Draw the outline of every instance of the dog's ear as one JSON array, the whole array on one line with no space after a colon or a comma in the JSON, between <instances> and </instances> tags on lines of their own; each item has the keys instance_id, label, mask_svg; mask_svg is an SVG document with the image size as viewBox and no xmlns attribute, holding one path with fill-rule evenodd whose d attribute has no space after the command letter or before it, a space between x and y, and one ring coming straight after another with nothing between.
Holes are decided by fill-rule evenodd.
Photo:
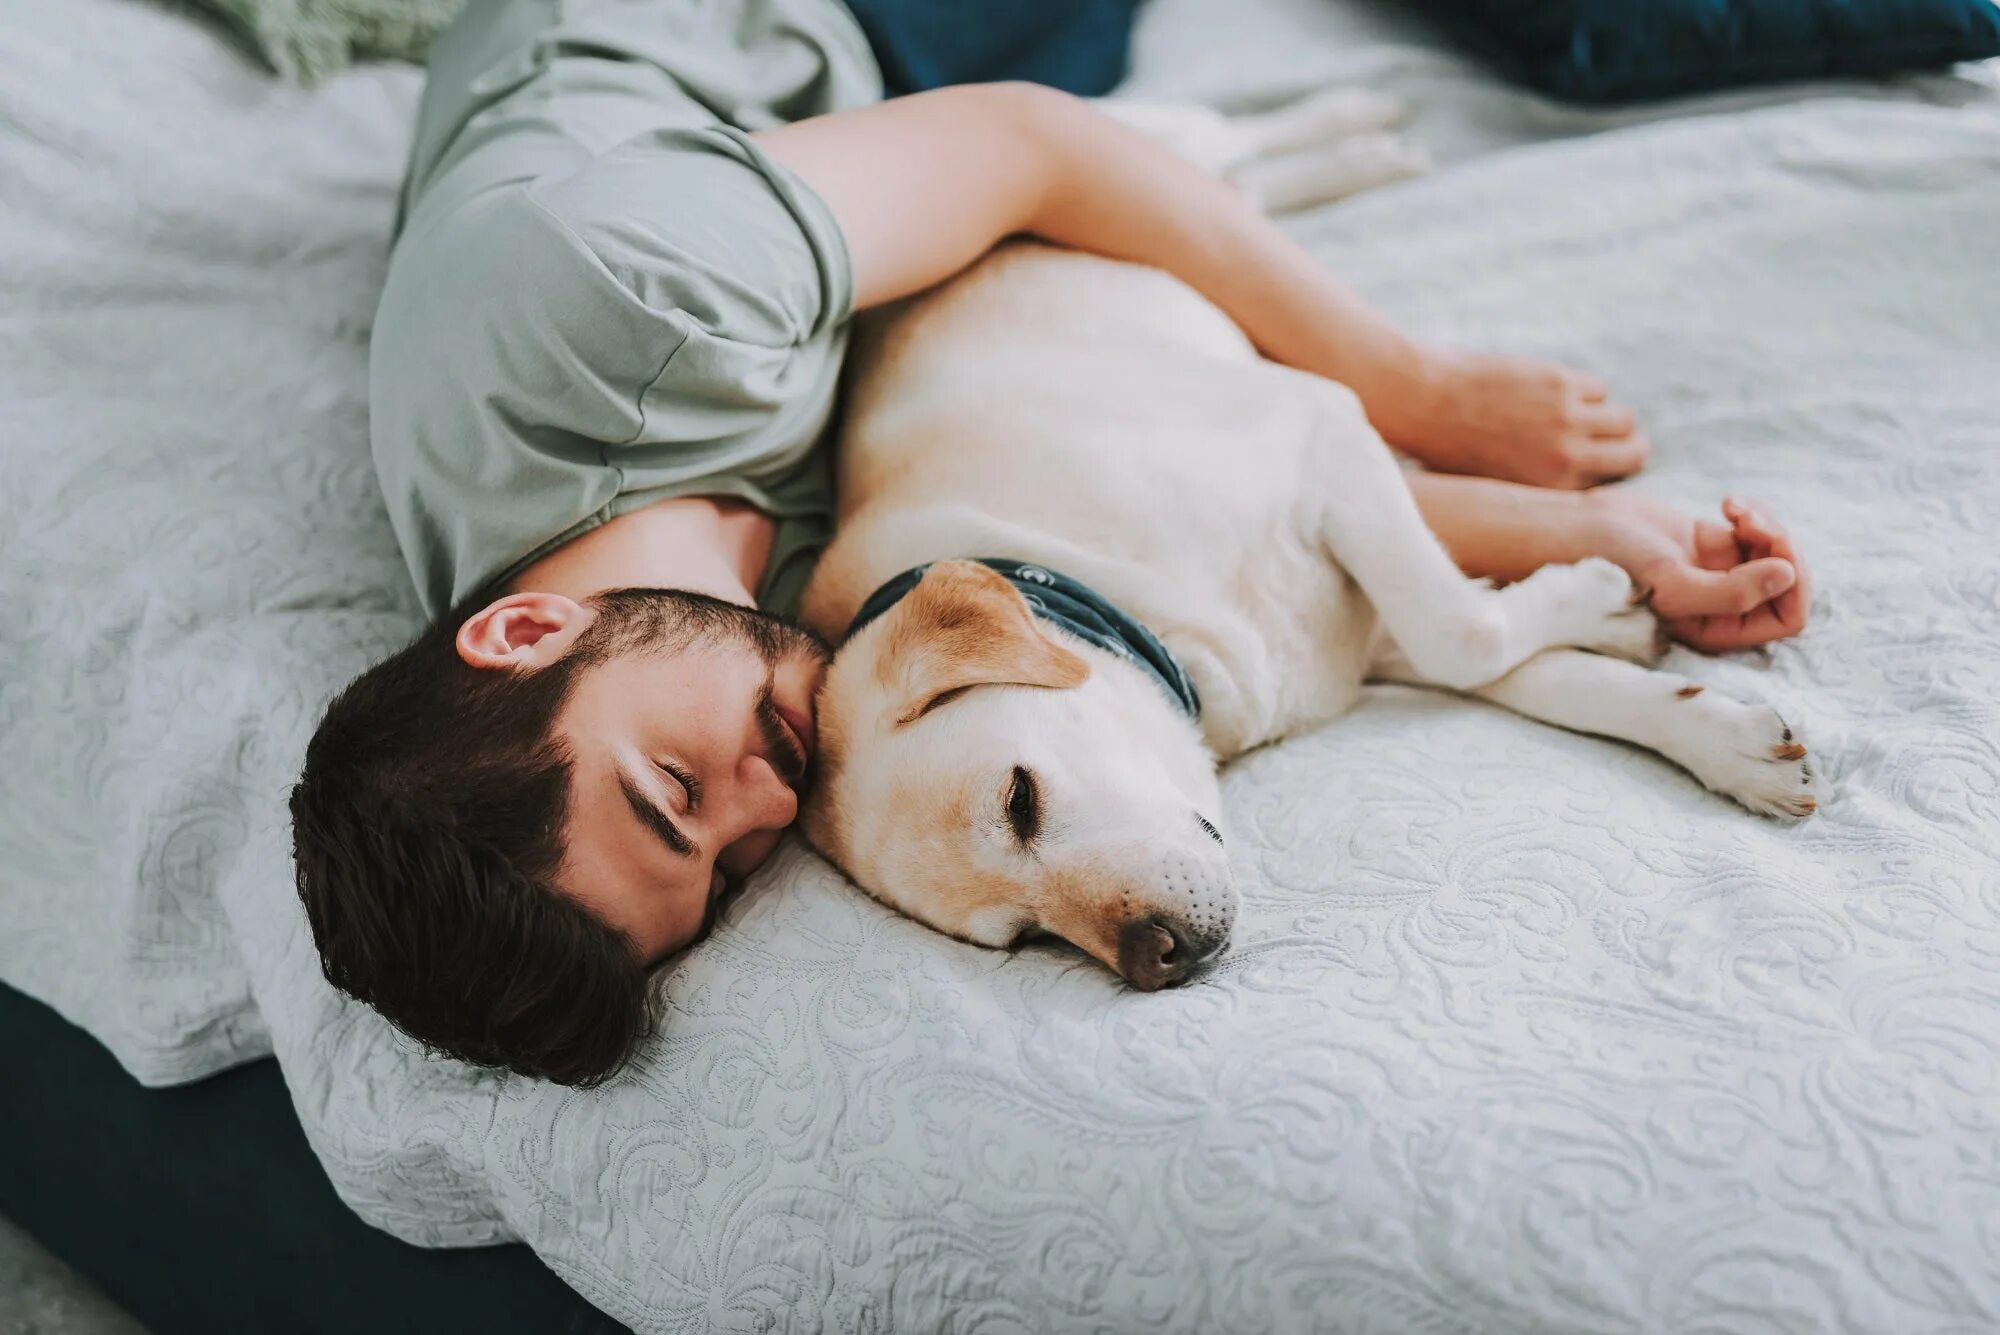
<instances>
[{"instance_id":1,"label":"dog's ear","mask_svg":"<svg viewBox=\"0 0 2000 1335\"><path fill-rule=\"evenodd\" d=\"M933 563L917 585L885 619L888 638L876 669L889 694L896 727L910 723L960 692L981 685L1007 684L1069 689L1088 679L1090 668L1083 658L1045 635L1021 593L1001 575L976 562L953 560Z\"/></svg>"}]
</instances>

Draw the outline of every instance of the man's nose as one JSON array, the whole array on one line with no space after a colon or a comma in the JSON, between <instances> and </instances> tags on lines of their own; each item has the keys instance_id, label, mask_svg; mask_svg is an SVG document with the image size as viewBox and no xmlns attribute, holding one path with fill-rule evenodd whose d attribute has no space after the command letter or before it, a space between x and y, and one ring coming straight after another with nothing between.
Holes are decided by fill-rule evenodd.
<instances>
[{"instance_id":1,"label":"man's nose","mask_svg":"<svg viewBox=\"0 0 2000 1335\"><path fill-rule=\"evenodd\" d=\"M736 770L734 802L740 824L739 835L758 830L786 828L796 817L799 804L798 795L763 755L753 752L745 755Z\"/></svg>"},{"instance_id":2,"label":"man's nose","mask_svg":"<svg viewBox=\"0 0 2000 1335\"><path fill-rule=\"evenodd\" d=\"M799 805L796 794L761 757L751 756L740 766L728 797L729 825L719 831L726 846L716 862L726 876L739 879L754 871L774 852L782 831L795 819Z\"/></svg>"}]
</instances>

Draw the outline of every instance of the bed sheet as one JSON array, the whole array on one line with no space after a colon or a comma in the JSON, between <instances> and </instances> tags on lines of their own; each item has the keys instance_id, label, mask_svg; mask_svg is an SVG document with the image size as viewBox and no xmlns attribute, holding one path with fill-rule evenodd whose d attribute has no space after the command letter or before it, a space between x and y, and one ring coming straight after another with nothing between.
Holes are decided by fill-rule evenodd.
<instances>
[{"instance_id":1,"label":"bed sheet","mask_svg":"<svg viewBox=\"0 0 2000 1335\"><path fill-rule=\"evenodd\" d=\"M0 844L7 852L0 976L78 1018L144 1080L170 1083L275 1048L308 1134L340 1192L371 1223L433 1247L522 1237L592 1302L641 1330L1089 1330L1975 1330L2000 1322L2000 839L2000 231L2000 103L1978 75L1708 101L1652 123L1555 111L1418 42L1386 11L1281 0L1218 7L1158 0L1141 27L1133 91L1253 104L1338 78L1406 92L1451 170L1297 220L1297 235L1398 319L1433 337L1579 361L1640 406L1658 445L1643 488L1694 505L1730 489L1767 498L1792 524L1821 579L1812 633L1766 654L1674 666L1800 719L1829 768L1835 793L1816 821L1792 829L1748 818L1649 756L1434 695L1384 688L1346 720L1233 765L1225 780L1245 905L1230 958L1201 986L1141 997L1062 949L993 954L943 940L878 908L795 845L736 902L713 939L665 975L668 1018L630 1072L587 1094L430 1062L323 984L290 887L281 799L318 704L417 622L368 467L362 390L367 328L416 81L409 70L360 70L307 95L271 84L184 15L114 0L4 1L0 70L0 436L8 471L0 581Z\"/></svg>"},{"instance_id":2,"label":"bed sheet","mask_svg":"<svg viewBox=\"0 0 2000 1335\"><path fill-rule=\"evenodd\" d=\"M366 349L420 76L405 67L361 70L310 93L277 82L187 9L113 0L58 5L0 0L0 500L0 976L94 1033L146 1084L180 1083L270 1051L225 902L285 894L288 858L277 817L310 724L337 680L405 639L418 616L371 473L366 436Z\"/></svg>"}]
</instances>

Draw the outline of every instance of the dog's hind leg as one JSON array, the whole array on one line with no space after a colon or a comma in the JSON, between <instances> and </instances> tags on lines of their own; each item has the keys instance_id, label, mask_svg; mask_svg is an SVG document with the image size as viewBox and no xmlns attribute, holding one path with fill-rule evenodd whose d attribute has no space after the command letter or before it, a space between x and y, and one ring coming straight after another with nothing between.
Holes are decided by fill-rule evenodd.
<instances>
[{"instance_id":1,"label":"dog's hind leg","mask_svg":"<svg viewBox=\"0 0 2000 1335\"><path fill-rule=\"evenodd\" d=\"M1424 680L1464 690L1495 680L1538 652L1558 646L1586 648L1647 661L1660 651L1656 619L1635 601L1630 580L1616 565L1600 560L1547 567L1500 590L1465 577L1424 522L1398 465L1350 391L1332 382L1274 367L1273 372L1290 378L1321 415L1314 441L1334 456L1325 460L1320 511L1321 539L1329 554L1359 585L1404 656Z\"/></svg>"},{"instance_id":2,"label":"dog's hind leg","mask_svg":"<svg viewBox=\"0 0 2000 1335\"><path fill-rule=\"evenodd\" d=\"M1108 98L1097 104L1102 111L1232 184L1265 212L1277 213L1329 202L1381 184L1428 172L1432 162L1422 147L1391 131L1404 119L1406 108L1396 99L1362 89L1332 88L1269 111L1233 116L1196 103L1159 103Z\"/></svg>"},{"instance_id":3,"label":"dog's hind leg","mask_svg":"<svg viewBox=\"0 0 2000 1335\"><path fill-rule=\"evenodd\" d=\"M1422 146L1394 133L1378 132L1357 135L1319 148L1301 150L1270 158L1258 158L1233 169L1227 176L1264 213L1275 215L1323 205L1369 189L1428 173L1433 163Z\"/></svg>"},{"instance_id":4,"label":"dog's hind leg","mask_svg":"<svg viewBox=\"0 0 2000 1335\"><path fill-rule=\"evenodd\" d=\"M1398 99L1359 88L1331 88L1268 111L1231 118L1228 123L1237 154L1223 174L1265 212L1276 214L1327 203L1367 189L1429 172L1433 163L1421 144L1394 131L1408 111Z\"/></svg>"},{"instance_id":5,"label":"dog's hind leg","mask_svg":"<svg viewBox=\"0 0 2000 1335\"><path fill-rule=\"evenodd\" d=\"M1366 89L1334 86L1262 112L1240 115L1229 118L1240 145L1237 161L1276 157L1303 149L1316 148L1340 140L1393 130L1407 118L1408 107L1396 98Z\"/></svg>"},{"instance_id":6,"label":"dog's hind leg","mask_svg":"<svg viewBox=\"0 0 2000 1335\"><path fill-rule=\"evenodd\" d=\"M1556 649L1536 655L1502 677L1468 692L1515 712L1572 731L1619 739L1653 751L1687 770L1705 786L1760 814L1800 818L1813 814L1825 790L1800 734L1771 708L1736 701L1678 675L1576 650ZM1373 667L1372 678L1421 685L1439 685L1391 650Z\"/></svg>"}]
</instances>

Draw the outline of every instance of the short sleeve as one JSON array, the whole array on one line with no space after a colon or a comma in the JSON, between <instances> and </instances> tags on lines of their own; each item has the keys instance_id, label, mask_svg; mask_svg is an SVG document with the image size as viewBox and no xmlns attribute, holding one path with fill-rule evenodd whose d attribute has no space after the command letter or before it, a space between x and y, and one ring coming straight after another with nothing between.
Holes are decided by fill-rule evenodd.
<instances>
[{"instance_id":1,"label":"short sleeve","mask_svg":"<svg viewBox=\"0 0 2000 1335\"><path fill-rule=\"evenodd\" d=\"M831 414L852 289L845 244L831 215L809 188L733 128L655 129L611 149L568 175L477 199L405 238L392 267L374 339L372 440L386 501L427 610L436 616L498 577L614 515L669 496L711 493L741 496L785 518L820 520L831 505L830 484L814 454Z\"/></svg>"}]
</instances>

